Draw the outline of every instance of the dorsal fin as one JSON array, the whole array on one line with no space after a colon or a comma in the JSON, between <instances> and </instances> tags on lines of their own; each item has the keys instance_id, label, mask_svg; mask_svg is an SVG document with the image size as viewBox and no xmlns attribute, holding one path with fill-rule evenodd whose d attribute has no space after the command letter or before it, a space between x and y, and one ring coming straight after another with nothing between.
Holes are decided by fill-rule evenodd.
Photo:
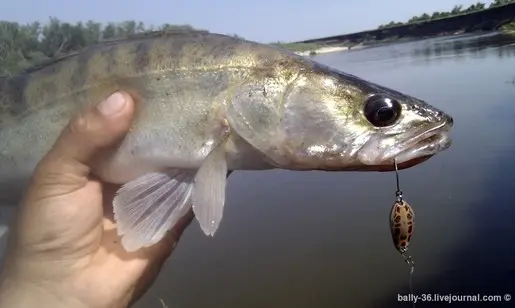
<instances>
[{"instance_id":1,"label":"dorsal fin","mask_svg":"<svg viewBox=\"0 0 515 308\"><path fill-rule=\"evenodd\" d=\"M210 32L205 30L183 29L166 29L164 30L160 30L144 32L134 34L124 37L102 40L97 44L113 43L121 41L129 41L143 39L163 37L167 37L175 35L198 34L209 34ZM90 45L93 46L95 45Z\"/></svg>"},{"instance_id":2,"label":"dorsal fin","mask_svg":"<svg viewBox=\"0 0 515 308\"><path fill-rule=\"evenodd\" d=\"M55 56L37 63L30 67L21 71L20 74L26 74L34 72L57 63L75 56L86 51L86 50L93 49L99 46L104 46L114 44L121 42L125 42L137 40L163 37L167 37L175 35L198 34L209 34L209 31L204 30L182 29L171 29L169 30L162 30L138 33L124 37L102 40L98 42L84 47L78 50L63 54Z\"/></svg>"},{"instance_id":3,"label":"dorsal fin","mask_svg":"<svg viewBox=\"0 0 515 308\"><path fill-rule=\"evenodd\" d=\"M54 64L75 56L79 54L81 52L79 51L74 51L67 53L63 54L47 59L41 61L21 71L20 74L28 74L37 71Z\"/></svg>"}]
</instances>

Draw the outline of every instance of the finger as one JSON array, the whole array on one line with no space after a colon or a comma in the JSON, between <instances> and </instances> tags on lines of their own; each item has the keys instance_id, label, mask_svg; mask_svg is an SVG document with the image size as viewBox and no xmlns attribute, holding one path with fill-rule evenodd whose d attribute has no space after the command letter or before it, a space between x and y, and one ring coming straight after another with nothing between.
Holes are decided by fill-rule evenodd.
<instances>
[{"instance_id":1,"label":"finger","mask_svg":"<svg viewBox=\"0 0 515 308\"><path fill-rule=\"evenodd\" d=\"M164 264L173 252L186 228L190 225L194 217L193 209L190 209L186 215L182 217L170 231L164 239L157 244L146 249L144 249L144 254L143 258L148 258L149 262L149 265L142 276L138 279L134 290L130 297L130 303L132 304L140 298L148 290L159 274Z\"/></svg>"},{"instance_id":2,"label":"finger","mask_svg":"<svg viewBox=\"0 0 515 308\"><path fill-rule=\"evenodd\" d=\"M43 159L36 169L35 174L46 176L49 173L55 176L60 174L69 176L86 177L89 172L88 163L98 151L114 143L122 137L128 130L130 126L134 112L134 107L132 98L128 94L121 92L117 92L87 111L74 117L64 129L54 145L48 154Z\"/></svg>"},{"instance_id":3,"label":"finger","mask_svg":"<svg viewBox=\"0 0 515 308\"><path fill-rule=\"evenodd\" d=\"M175 247L177 244L186 228L190 225L195 216L192 208L187 212L187 214L182 217L171 230L170 233L170 238L172 238L172 243L173 241L172 247Z\"/></svg>"},{"instance_id":4,"label":"finger","mask_svg":"<svg viewBox=\"0 0 515 308\"><path fill-rule=\"evenodd\" d=\"M194 217L193 209L190 209L173 227L165 236L160 242L144 250L144 254L151 258L155 259L157 263L161 263L165 262L172 252L178 243L182 235L185 230L191 223Z\"/></svg>"}]
</instances>

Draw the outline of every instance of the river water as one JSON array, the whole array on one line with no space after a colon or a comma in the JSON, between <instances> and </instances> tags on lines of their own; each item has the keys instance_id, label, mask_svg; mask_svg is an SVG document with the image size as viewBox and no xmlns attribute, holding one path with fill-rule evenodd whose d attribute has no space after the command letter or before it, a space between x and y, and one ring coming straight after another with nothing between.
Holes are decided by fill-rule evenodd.
<instances>
[{"instance_id":1,"label":"river water","mask_svg":"<svg viewBox=\"0 0 515 308\"><path fill-rule=\"evenodd\" d=\"M323 307L411 307L410 303L398 301L398 296L410 293L408 267L393 246L389 232L389 213L395 194L395 178L393 173L344 173L263 171L259 172L236 172L229 178L227 202L222 223L214 238L204 236L195 220L185 232L176 250L165 266L156 283L135 307L161 307L160 298L170 307L304 308ZM401 187L416 213L416 229L409 249L417 264L413 278L414 294L448 294L515 295L515 121L515 36L491 34L480 36L454 36L320 55L316 60L344 71L423 99L451 114L455 122L452 147L423 164L400 172ZM506 303L495 302L472 305L466 306L505 307ZM445 307L443 302L419 303L420 307Z\"/></svg>"},{"instance_id":2,"label":"river water","mask_svg":"<svg viewBox=\"0 0 515 308\"><path fill-rule=\"evenodd\" d=\"M170 307L292 307L296 308L331 307L411 307L410 303L398 302L398 296L409 293L408 267L393 247L389 231L388 218L395 191L394 173L342 173L266 171L262 172L236 172L229 178L227 203L222 224L214 238L204 237L196 221L187 229L176 251L168 261L156 284L136 307L160 307L160 297ZM451 114L455 121L452 147L423 164L400 172L401 187L416 213L416 229L409 249L417 264L413 278L414 294L515 294L515 121L515 36L491 35L445 37L321 55L315 60L369 80L421 98ZM445 303L418 303L419 307L441 307ZM495 302L472 306L503 307L506 303Z\"/></svg>"}]
</instances>

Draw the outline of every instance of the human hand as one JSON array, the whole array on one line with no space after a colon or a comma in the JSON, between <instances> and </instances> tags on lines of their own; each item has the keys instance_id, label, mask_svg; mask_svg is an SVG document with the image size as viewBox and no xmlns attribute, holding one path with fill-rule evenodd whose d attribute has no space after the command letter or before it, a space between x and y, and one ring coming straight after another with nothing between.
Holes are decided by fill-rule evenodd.
<instances>
[{"instance_id":1,"label":"human hand","mask_svg":"<svg viewBox=\"0 0 515 308\"><path fill-rule=\"evenodd\" d=\"M161 267L173 250L182 233L194 217L191 211L181 219L162 241L153 246L129 253L124 250L119 241L114 223L111 204L114 193L119 187L103 185L90 174L89 162L100 151L117 143L129 129L134 113L134 102L127 93L117 93L97 106L74 118L63 131L51 150L37 166L27 193L19 208L16 222L11 232L3 270L0 280L0 307L124 307L132 303L142 295L155 279Z\"/></svg>"}]
</instances>

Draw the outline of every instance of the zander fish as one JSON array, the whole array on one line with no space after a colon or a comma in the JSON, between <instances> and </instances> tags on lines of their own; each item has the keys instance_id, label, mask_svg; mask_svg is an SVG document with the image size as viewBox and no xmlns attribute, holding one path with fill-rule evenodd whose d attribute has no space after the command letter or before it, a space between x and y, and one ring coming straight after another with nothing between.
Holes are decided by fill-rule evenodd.
<instances>
[{"instance_id":1,"label":"zander fish","mask_svg":"<svg viewBox=\"0 0 515 308\"><path fill-rule=\"evenodd\" d=\"M112 203L118 230L125 250L132 251L155 244L192 207L200 226L206 235L214 235L221 221L225 202L226 174L228 170L261 170L277 168L292 170L357 171L390 171L395 157L401 169L410 167L449 147L451 140L448 133L454 121L450 116L420 100L336 70L282 49L229 36L198 31L157 32L92 45L78 52L56 58L14 76L0 79L0 193L4 204L17 202L37 163L49 149L71 117L85 107L96 103L118 90L124 90L132 94L137 103L135 120L129 132L120 144L108 151L93 164L92 172L107 183L123 184Z\"/></svg>"}]
</instances>

